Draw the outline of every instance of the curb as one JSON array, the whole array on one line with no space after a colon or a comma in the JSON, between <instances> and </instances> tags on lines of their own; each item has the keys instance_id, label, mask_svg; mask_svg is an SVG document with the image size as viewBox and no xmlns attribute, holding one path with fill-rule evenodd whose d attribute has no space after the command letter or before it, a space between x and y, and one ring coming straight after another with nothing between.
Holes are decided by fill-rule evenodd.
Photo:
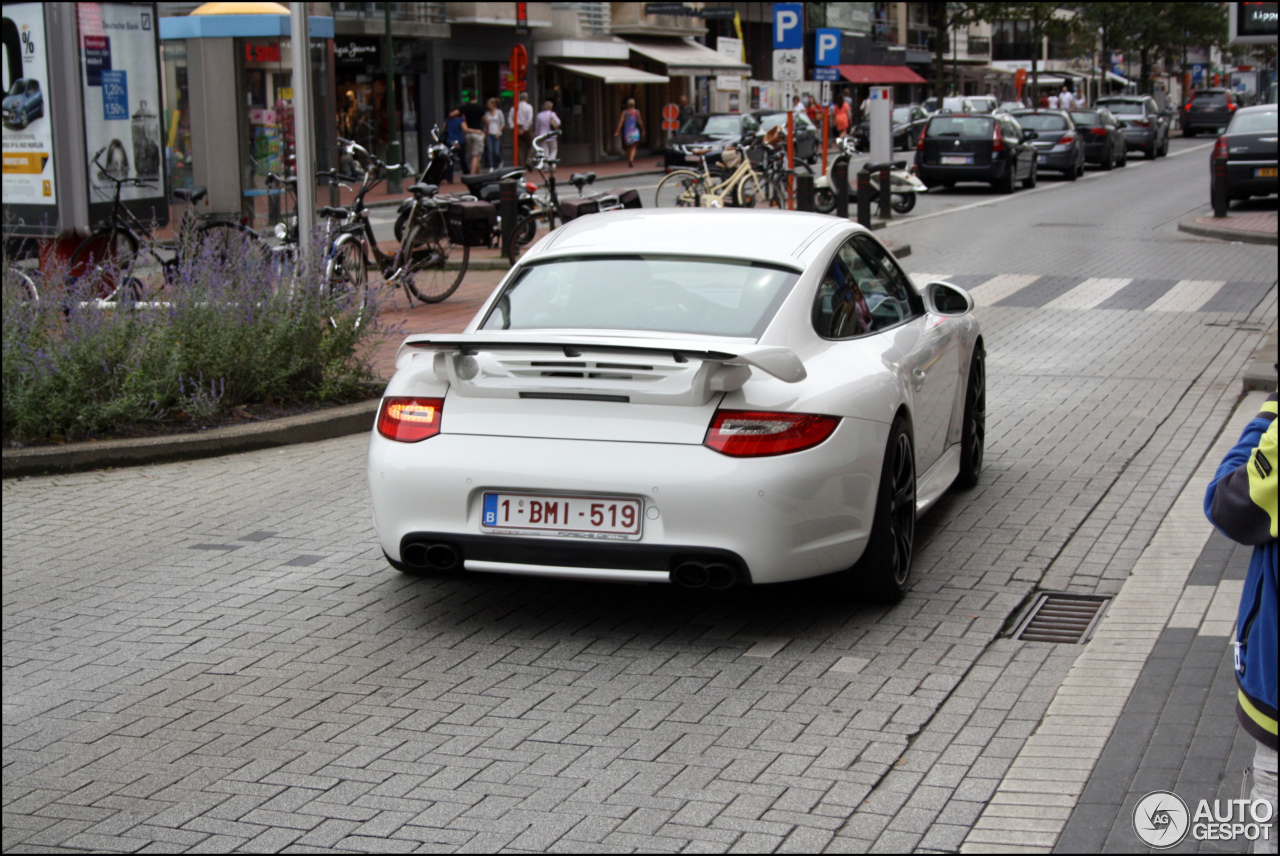
<instances>
[{"instance_id":1,"label":"curb","mask_svg":"<svg viewBox=\"0 0 1280 856\"><path fill-rule=\"evenodd\" d=\"M72 472L110 467L133 466L217 456L260 449L329 439L371 430L380 398L301 415L209 430L195 434L76 443L59 446L2 450L2 478Z\"/></svg>"},{"instance_id":2,"label":"curb","mask_svg":"<svg viewBox=\"0 0 1280 856\"><path fill-rule=\"evenodd\" d=\"M1256 390L1268 392L1277 392L1277 374L1275 366L1280 357L1280 332L1273 328L1266 341L1254 354L1251 362L1244 372L1242 377L1244 394Z\"/></svg>"},{"instance_id":3,"label":"curb","mask_svg":"<svg viewBox=\"0 0 1280 856\"><path fill-rule=\"evenodd\" d=\"M1180 219L1177 225L1178 230L1194 235L1228 241L1241 242L1254 244L1277 245L1277 234L1211 226L1195 222L1195 217Z\"/></svg>"}]
</instances>

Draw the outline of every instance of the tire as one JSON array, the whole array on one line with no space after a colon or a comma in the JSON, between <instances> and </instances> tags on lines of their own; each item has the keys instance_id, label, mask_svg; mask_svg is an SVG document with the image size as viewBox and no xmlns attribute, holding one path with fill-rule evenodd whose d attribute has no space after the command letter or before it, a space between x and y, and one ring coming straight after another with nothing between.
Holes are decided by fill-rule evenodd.
<instances>
[{"instance_id":1,"label":"tire","mask_svg":"<svg viewBox=\"0 0 1280 856\"><path fill-rule=\"evenodd\" d=\"M128 231L109 226L94 230L76 249L71 256L69 269L76 279L91 277L96 274L98 287L94 296L110 300L119 289L115 281L115 274L120 271L130 283L134 299L139 298L139 281L130 274L138 259L139 246L136 238Z\"/></svg>"},{"instance_id":2,"label":"tire","mask_svg":"<svg viewBox=\"0 0 1280 856\"><path fill-rule=\"evenodd\" d=\"M521 255L538 241L538 231L540 226L545 223L549 223L548 231L554 230L555 226L554 219L549 218L549 215L539 213L527 217L517 222L515 230L517 236L527 235L528 239L523 241L519 240L513 241L508 254L509 263L514 266Z\"/></svg>"},{"instance_id":3,"label":"tire","mask_svg":"<svg viewBox=\"0 0 1280 856\"><path fill-rule=\"evenodd\" d=\"M1144 155L1147 160L1155 160L1158 156L1156 143L1153 142L1149 147L1144 149Z\"/></svg>"},{"instance_id":4,"label":"tire","mask_svg":"<svg viewBox=\"0 0 1280 856\"><path fill-rule=\"evenodd\" d=\"M1109 147L1101 165L1101 169L1105 171L1111 171L1116 165L1113 151Z\"/></svg>"},{"instance_id":5,"label":"tire","mask_svg":"<svg viewBox=\"0 0 1280 856\"><path fill-rule=\"evenodd\" d=\"M191 251L198 257L208 254L215 255L224 265L232 260L243 256L247 262L266 262L271 256L270 247L255 230L233 220L213 220L200 222L196 227L193 246L180 247L180 256L174 260L181 264L181 252Z\"/></svg>"},{"instance_id":6,"label":"tire","mask_svg":"<svg viewBox=\"0 0 1280 856\"><path fill-rule=\"evenodd\" d=\"M783 210L788 208L790 196L788 192L785 179L776 179L771 181L766 182L766 195L767 207Z\"/></svg>"},{"instance_id":7,"label":"tire","mask_svg":"<svg viewBox=\"0 0 1280 856\"><path fill-rule=\"evenodd\" d=\"M1038 168L1037 163L1033 162L1031 170L1027 179L1024 180L1023 185L1024 189L1031 189L1036 186L1038 178Z\"/></svg>"},{"instance_id":8,"label":"tire","mask_svg":"<svg viewBox=\"0 0 1280 856\"><path fill-rule=\"evenodd\" d=\"M412 254L408 269L403 275L405 285L414 296L425 303L437 303L446 299L456 291L465 276L469 262L470 246L452 243L443 220L445 215L443 210L437 209L430 212L425 222L430 240L413 244ZM430 218L440 218L440 222L432 223Z\"/></svg>"},{"instance_id":9,"label":"tire","mask_svg":"<svg viewBox=\"0 0 1280 856\"><path fill-rule=\"evenodd\" d=\"M917 201L917 194L913 191L896 194L891 194L892 204L892 208L895 213L902 214L906 214L913 210Z\"/></svg>"},{"instance_id":10,"label":"tire","mask_svg":"<svg viewBox=\"0 0 1280 856\"><path fill-rule=\"evenodd\" d=\"M335 301L336 314L330 316L330 322L336 325L338 317L350 307L355 314L357 324L361 322L369 306L367 267L364 243L353 235L343 235L335 244L333 253L326 265L323 284L324 296Z\"/></svg>"},{"instance_id":11,"label":"tire","mask_svg":"<svg viewBox=\"0 0 1280 856\"><path fill-rule=\"evenodd\" d=\"M1077 177L1083 177L1085 173L1085 160L1082 154L1077 164L1076 173Z\"/></svg>"},{"instance_id":12,"label":"tire","mask_svg":"<svg viewBox=\"0 0 1280 856\"><path fill-rule=\"evenodd\" d=\"M738 207L753 208L759 205L763 207L779 207L770 197L770 192L755 173L750 173L735 187L735 197Z\"/></svg>"},{"instance_id":13,"label":"tire","mask_svg":"<svg viewBox=\"0 0 1280 856\"><path fill-rule=\"evenodd\" d=\"M4 277L4 288L7 293L11 291L20 303L38 303L40 298L35 279L26 271L14 265L9 265Z\"/></svg>"},{"instance_id":14,"label":"tire","mask_svg":"<svg viewBox=\"0 0 1280 856\"><path fill-rule=\"evenodd\" d=\"M1016 163L1011 162L1008 165L1004 175L995 184L997 191L1003 194L1012 194L1016 186Z\"/></svg>"},{"instance_id":15,"label":"tire","mask_svg":"<svg viewBox=\"0 0 1280 856\"><path fill-rule=\"evenodd\" d=\"M1167 135L1165 139L1161 145L1158 151L1158 157L1166 157L1168 153L1169 141Z\"/></svg>"},{"instance_id":16,"label":"tire","mask_svg":"<svg viewBox=\"0 0 1280 856\"><path fill-rule=\"evenodd\" d=\"M1127 166L1127 146L1122 148L1122 149L1118 165L1121 168Z\"/></svg>"},{"instance_id":17,"label":"tire","mask_svg":"<svg viewBox=\"0 0 1280 856\"><path fill-rule=\"evenodd\" d=\"M691 170L675 170L668 174L658 185L655 191L655 207L663 208L680 207L697 207L699 194L702 184L701 174Z\"/></svg>"},{"instance_id":18,"label":"tire","mask_svg":"<svg viewBox=\"0 0 1280 856\"><path fill-rule=\"evenodd\" d=\"M1182 134L1184 138L1192 138L1196 136L1196 129L1189 127L1187 127L1182 129Z\"/></svg>"},{"instance_id":19,"label":"tire","mask_svg":"<svg viewBox=\"0 0 1280 856\"><path fill-rule=\"evenodd\" d=\"M979 342L973 354L966 393L962 432L960 472L955 483L965 488L977 485L982 467L985 444L985 352Z\"/></svg>"},{"instance_id":20,"label":"tire","mask_svg":"<svg viewBox=\"0 0 1280 856\"><path fill-rule=\"evenodd\" d=\"M849 583L865 599L881 603L896 603L906 593L914 544L916 485L913 437L906 420L900 416L894 422L891 428L880 475L876 507L869 538L861 558L847 572Z\"/></svg>"},{"instance_id":21,"label":"tire","mask_svg":"<svg viewBox=\"0 0 1280 856\"><path fill-rule=\"evenodd\" d=\"M834 192L828 188L821 188L814 191L814 201L815 211L819 213L830 214L834 212L836 208L836 196Z\"/></svg>"},{"instance_id":22,"label":"tire","mask_svg":"<svg viewBox=\"0 0 1280 856\"><path fill-rule=\"evenodd\" d=\"M1069 169L1064 172L1064 177L1066 181L1073 182L1077 180L1078 176L1077 167L1073 164Z\"/></svg>"}]
</instances>

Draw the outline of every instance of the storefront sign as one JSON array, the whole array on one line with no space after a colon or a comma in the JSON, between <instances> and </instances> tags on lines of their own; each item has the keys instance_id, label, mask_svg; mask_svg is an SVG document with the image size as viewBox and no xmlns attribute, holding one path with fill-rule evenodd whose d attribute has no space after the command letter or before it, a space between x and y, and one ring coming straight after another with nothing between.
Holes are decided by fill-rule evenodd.
<instances>
[{"instance_id":1,"label":"storefront sign","mask_svg":"<svg viewBox=\"0 0 1280 856\"><path fill-rule=\"evenodd\" d=\"M711 7L693 8L683 3L663 2L651 2L645 4L645 14L701 18L705 20L734 20L736 10L732 7Z\"/></svg>"},{"instance_id":2,"label":"storefront sign","mask_svg":"<svg viewBox=\"0 0 1280 856\"><path fill-rule=\"evenodd\" d=\"M379 41L350 39L335 39L334 48L335 64L338 70L357 69L362 72L367 65L381 65L381 50Z\"/></svg>"},{"instance_id":3,"label":"storefront sign","mask_svg":"<svg viewBox=\"0 0 1280 856\"><path fill-rule=\"evenodd\" d=\"M116 185L111 179L137 178L146 182L146 186L124 185L120 197L142 216L168 222L160 115L161 97L157 32L154 27L154 6L138 4L106 2L77 4L86 147L89 161L88 178L91 222L108 215Z\"/></svg>"},{"instance_id":4,"label":"storefront sign","mask_svg":"<svg viewBox=\"0 0 1280 856\"><path fill-rule=\"evenodd\" d=\"M717 75L715 88L719 91L740 91L743 79L739 76Z\"/></svg>"},{"instance_id":5,"label":"storefront sign","mask_svg":"<svg viewBox=\"0 0 1280 856\"><path fill-rule=\"evenodd\" d=\"M52 136L50 118L48 59L45 35L43 3L5 3L3 10L3 26L5 37L5 61L3 71L4 117L3 122L3 213L6 233L53 235L58 225L57 201L55 196Z\"/></svg>"},{"instance_id":6,"label":"storefront sign","mask_svg":"<svg viewBox=\"0 0 1280 856\"><path fill-rule=\"evenodd\" d=\"M279 63L281 59L281 51L279 42L259 45L245 43L244 50L246 63Z\"/></svg>"}]
</instances>

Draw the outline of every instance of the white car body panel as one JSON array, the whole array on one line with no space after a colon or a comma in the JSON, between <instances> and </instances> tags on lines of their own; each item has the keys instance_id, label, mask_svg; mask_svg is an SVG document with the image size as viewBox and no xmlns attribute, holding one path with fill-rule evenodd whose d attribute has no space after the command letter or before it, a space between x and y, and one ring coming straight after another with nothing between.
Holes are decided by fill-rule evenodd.
<instances>
[{"instance_id":1,"label":"white car body panel","mask_svg":"<svg viewBox=\"0 0 1280 856\"><path fill-rule=\"evenodd\" d=\"M752 583L772 583L830 573L856 562L868 538L890 425L901 411L910 418L916 447L917 507L922 513L942 495L959 473L961 424L969 365L980 332L970 314L945 316L925 311L884 331L833 341L817 335L811 320L815 290L838 247L862 228L824 215L734 210L640 210L593 215L566 224L529 250L460 335L418 335L405 339L386 396L444 397L439 435L418 443L398 443L373 432L369 455L369 477L380 544L389 558L399 562L402 539L412 533L433 533L484 545L479 506L485 491L628 497L646 503L642 546L728 550L742 558ZM746 258L796 270L800 276L758 339L610 330L479 330L479 326L505 287L530 263L611 253ZM830 437L812 449L769 457L733 458L701 445L717 408L826 414L843 417ZM467 570L600 579L668 581L665 571L600 560L590 568L565 561L466 555ZM534 362L585 362L584 377L566 377ZM522 545L556 547L582 539L507 535ZM629 397L629 402L521 397L521 393ZM651 372L593 372L596 362L649 365Z\"/></svg>"}]
</instances>

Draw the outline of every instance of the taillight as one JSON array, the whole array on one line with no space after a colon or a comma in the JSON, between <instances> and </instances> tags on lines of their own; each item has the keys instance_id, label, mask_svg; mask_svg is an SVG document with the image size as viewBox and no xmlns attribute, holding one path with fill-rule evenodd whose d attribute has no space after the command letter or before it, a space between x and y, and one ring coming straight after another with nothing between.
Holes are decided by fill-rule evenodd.
<instances>
[{"instance_id":1,"label":"taillight","mask_svg":"<svg viewBox=\"0 0 1280 856\"><path fill-rule=\"evenodd\" d=\"M777 455L803 450L820 444L833 432L839 421L839 417L811 414L792 414L772 412L721 410L715 413L704 442L707 447L727 455L737 457L753 457Z\"/></svg>"},{"instance_id":2,"label":"taillight","mask_svg":"<svg viewBox=\"0 0 1280 856\"><path fill-rule=\"evenodd\" d=\"M924 143L926 134L926 130L922 129L917 145L917 150L924 151Z\"/></svg>"},{"instance_id":3,"label":"taillight","mask_svg":"<svg viewBox=\"0 0 1280 856\"><path fill-rule=\"evenodd\" d=\"M1003 151L1005 148L1000 124L997 121L994 125L994 130L992 140L992 151L995 152Z\"/></svg>"},{"instance_id":4,"label":"taillight","mask_svg":"<svg viewBox=\"0 0 1280 856\"><path fill-rule=\"evenodd\" d=\"M418 442L440 433L443 398L393 397L385 397L382 402L377 421L377 432L388 439L403 442Z\"/></svg>"},{"instance_id":5,"label":"taillight","mask_svg":"<svg viewBox=\"0 0 1280 856\"><path fill-rule=\"evenodd\" d=\"M1108 133L1108 129L1105 127L1093 127L1089 129L1093 135L1101 137L1105 137Z\"/></svg>"},{"instance_id":6,"label":"taillight","mask_svg":"<svg viewBox=\"0 0 1280 856\"><path fill-rule=\"evenodd\" d=\"M1058 140L1057 145L1064 145L1072 143L1077 138L1073 131L1065 134Z\"/></svg>"},{"instance_id":7,"label":"taillight","mask_svg":"<svg viewBox=\"0 0 1280 856\"><path fill-rule=\"evenodd\" d=\"M1228 102L1228 107L1229 111L1234 112L1237 108L1237 104L1233 103L1235 102L1230 102L1229 104Z\"/></svg>"},{"instance_id":8,"label":"taillight","mask_svg":"<svg viewBox=\"0 0 1280 856\"><path fill-rule=\"evenodd\" d=\"M537 191L537 186L533 183L529 182L525 182L525 188L529 193L533 193Z\"/></svg>"},{"instance_id":9,"label":"taillight","mask_svg":"<svg viewBox=\"0 0 1280 856\"><path fill-rule=\"evenodd\" d=\"M1215 143L1212 153L1211 158L1226 160L1228 157L1228 146L1227 137L1224 135L1219 137Z\"/></svg>"},{"instance_id":10,"label":"taillight","mask_svg":"<svg viewBox=\"0 0 1280 856\"><path fill-rule=\"evenodd\" d=\"M1192 109L1192 104L1193 103L1189 102L1185 105L1184 109L1187 113L1188 112Z\"/></svg>"},{"instance_id":11,"label":"taillight","mask_svg":"<svg viewBox=\"0 0 1280 856\"><path fill-rule=\"evenodd\" d=\"M1143 119L1137 119L1133 120L1130 120L1130 124L1136 126L1146 128L1150 126L1150 121Z\"/></svg>"}]
</instances>

